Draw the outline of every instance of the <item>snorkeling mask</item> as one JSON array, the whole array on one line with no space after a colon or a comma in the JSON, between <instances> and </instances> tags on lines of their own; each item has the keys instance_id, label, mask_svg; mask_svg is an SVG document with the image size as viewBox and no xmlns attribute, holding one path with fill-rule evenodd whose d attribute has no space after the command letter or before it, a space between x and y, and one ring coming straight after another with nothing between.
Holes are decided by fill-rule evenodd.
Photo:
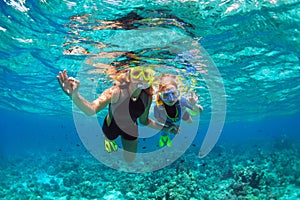
<instances>
[{"instance_id":1,"label":"snorkeling mask","mask_svg":"<svg viewBox=\"0 0 300 200\"><path fill-rule=\"evenodd\" d=\"M153 70L149 68L135 67L130 69L130 77L133 82L138 82L137 85L137 87L141 89L145 89L151 86L153 82L154 70Z\"/></svg>"},{"instance_id":2,"label":"snorkeling mask","mask_svg":"<svg viewBox=\"0 0 300 200\"><path fill-rule=\"evenodd\" d=\"M178 98L180 95L180 94L179 90L175 89L174 90L170 90L161 92L160 94L160 98L165 102L171 102Z\"/></svg>"}]
</instances>

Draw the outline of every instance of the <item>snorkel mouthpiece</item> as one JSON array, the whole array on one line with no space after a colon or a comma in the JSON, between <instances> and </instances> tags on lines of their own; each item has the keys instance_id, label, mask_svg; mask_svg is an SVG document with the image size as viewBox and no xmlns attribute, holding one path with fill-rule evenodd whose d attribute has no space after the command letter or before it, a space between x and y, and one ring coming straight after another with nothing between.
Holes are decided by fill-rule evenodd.
<instances>
[{"instance_id":1,"label":"snorkel mouthpiece","mask_svg":"<svg viewBox=\"0 0 300 200\"><path fill-rule=\"evenodd\" d=\"M145 89L149 87L149 84L138 83L137 86L137 88L141 89Z\"/></svg>"},{"instance_id":2,"label":"snorkel mouthpiece","mask_svg":"<svg viewBox=\"0 0 300 200\"><path fill-rule=\"evenodd\" d=\"M164 102L169 104L172 103L170 104L174 103L175 99L171 94L170 96L169 96L163 100Z\"/></svg>"}]
</instances>

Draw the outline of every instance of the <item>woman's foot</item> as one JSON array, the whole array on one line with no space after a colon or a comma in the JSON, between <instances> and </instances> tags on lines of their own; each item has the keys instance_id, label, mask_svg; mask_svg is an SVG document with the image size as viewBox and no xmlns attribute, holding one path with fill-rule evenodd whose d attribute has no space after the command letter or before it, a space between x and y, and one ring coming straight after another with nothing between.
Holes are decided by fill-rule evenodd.
<instances>
[{"instance_id":1,"label":"woman's foot","mask_svg":"<svg viewBox=\"0 0 300 200\"><path fill-rule=\"evenodd\" d=\"M117 151L118 150L118 146L116 142L114 141L110 141L106 139L104 140L104 144L105 150L109 153L110 153L114 151Z\"/></svg>"}]
</instances>

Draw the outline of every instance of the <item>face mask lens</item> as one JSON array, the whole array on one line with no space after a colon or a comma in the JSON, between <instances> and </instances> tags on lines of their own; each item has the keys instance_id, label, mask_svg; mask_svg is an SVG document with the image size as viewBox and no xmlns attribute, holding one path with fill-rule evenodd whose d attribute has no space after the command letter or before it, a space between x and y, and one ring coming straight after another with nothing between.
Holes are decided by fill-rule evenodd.
<instances>
[{"instance_id":1,"label":"face mask lens","mask_svg":"<svg viewBox=\"0 0 300 200\"><path fill-rule=\"evenodd\" d=\"M168 90L170 91L165 91L161 93L161 97L163 101L172 101L177 98L179 97L179 91L177 90Z\"/></svg>"},{"instance_id":2,"label":"face mask lens","mask_svg":"<svg viewBox=\"0 0 300 200\"><path fill-rule=\"evenodd\" d=\"M165 100L167 99L169 95L166 93L162 93L162 99Z\"/></svg>"},{"instance_id":3,"label":"face mask lens","mask_svg":"<svg viewBox=\"0 0 300 200\"><path fill-rule=\"evenodd\" d=\"M149 73L146 71L144 71L144 78L147 79L149 78Z\"/></svg>"},{"instance_id":4,"label":"face mask lens","mask_svg":"<svg viewBox=\"0 0 300 200\"><path fill-rule=\"evenodd\" d=\"M131 74L132 78L135 78L136 79L140 77L142 72L142 70L134 69L132 71L131 69Z\"/></svg>"},{"instance_id":5,"label":"face mask lens","mask_svg":"<svg viewBox=\"0 0 300 200\"><path fill-rule=\"evenodd\" d=\"M176 99L179 95L179 91L178 90L174 90L173 92L172 90L172 94Z\"/></svg>"},{"instance_id":6,"label":"face mask lens","mask_svg":"<svg viewBox=\"0 0 300 200\"><path fill-rule=\"evenodd\" d=\"M150 70L145 70L144 73L144 77L147 81L148 80L152 78L153 72Z\"/></svg>"}]
</instances>

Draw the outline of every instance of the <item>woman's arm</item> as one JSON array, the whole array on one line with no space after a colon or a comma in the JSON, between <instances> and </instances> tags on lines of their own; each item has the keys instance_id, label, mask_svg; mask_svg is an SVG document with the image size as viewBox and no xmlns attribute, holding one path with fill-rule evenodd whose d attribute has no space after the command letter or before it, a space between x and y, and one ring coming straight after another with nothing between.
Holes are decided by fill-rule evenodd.
<instances>
[{"instance_id":1,"label":"woman's arm","mask_svg":"<svg viewBox=\"0 0 300 200\"><path fill-rule=\"evenodd\" d=\"M157 105L155 105L154 108L154 116L157 121L161 123L165 123L167 121L165 120L160 116L160 113L161 109L160 111Z\"/></svg>"},{"instance_id":2,"label":"woman's arm","mask_svg":"<svg viewBox=\"0 0 300 200\"><path fill-rule=\"evenodd\" d=\"M57 77L59 83L62 89L73 101L78 108L88 115L92 115L95 114L101 110L109 104L112 98L113 94L117 89L116 85L111 88L104 91L97 99L92 102L87 101L87 100L80 95L78 91L80 86L80 81L73 78L74 77L69 77L67 76L67 72L65 69L63 72L59 72L59 74Z\"/></svg>"},{"instance_id":3,"label":"woman's arm","mask_svg":"<svg viewBox=\"0 0 300 200\"><path fill-rule=\"evenodd\" d=\"M91 102L88 101L79 94L78 92L72 95L72 99L76 106L81 110L87 115L93 115L95 114L107 106L111 101L113 90L112 88L105 90L97 99Z\"/></svg>"}]
</instances>

